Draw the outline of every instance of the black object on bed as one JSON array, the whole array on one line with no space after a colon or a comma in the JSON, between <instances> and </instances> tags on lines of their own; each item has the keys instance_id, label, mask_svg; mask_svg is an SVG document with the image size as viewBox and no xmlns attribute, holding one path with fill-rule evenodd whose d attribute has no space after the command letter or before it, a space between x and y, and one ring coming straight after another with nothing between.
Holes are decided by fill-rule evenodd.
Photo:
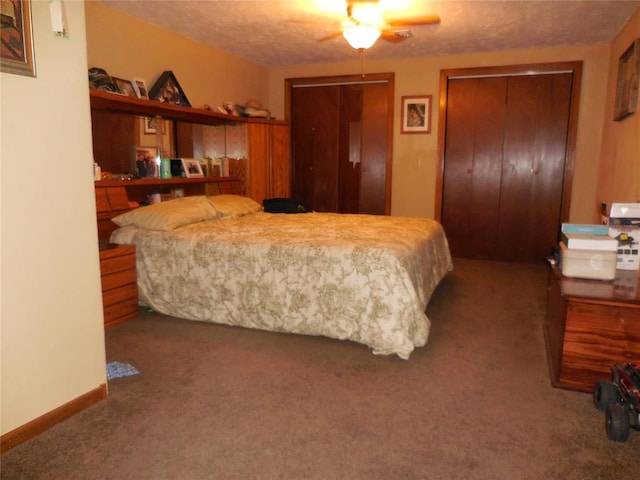
<instances>
[{"instance_id":1,"label":"black object on bed","mask_svg":"<svg viewBox=\"0 0 640 480\"><path fill-rule=\"evenodd\" d=\"M263 203L264 211L270 213L307 213L308 209L302 204L296 200L291 198L278 198L263 199Z\"/></svg>"}]
</instances>

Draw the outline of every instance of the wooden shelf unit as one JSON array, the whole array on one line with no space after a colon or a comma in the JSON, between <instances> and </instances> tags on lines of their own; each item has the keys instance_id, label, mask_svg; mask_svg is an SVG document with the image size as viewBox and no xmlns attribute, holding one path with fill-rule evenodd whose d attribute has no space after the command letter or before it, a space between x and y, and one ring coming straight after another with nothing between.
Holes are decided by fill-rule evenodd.
<instances>
[{"instance_id":1,"label":"wooden shelf unit","mask_svg":"<svg viewBox=\"0 0 640 480\"><path fill-rule=\"evenodd\" d=\"M244 185L243 192L261 204L265 197L288 197L290 193L290 131L288 122L279 120L233 116L202 109L185 107L94 90L90 90L90 102L92 114L94 141L94 159L106 170L99 157L125 159L123 163L128 163L132 145L137 143L130 131L133 120L124 121L122 115L117 115L118 120L106 121L105 112L120 113L126 118L135 116L154 117L181 122L214 126L237 125L247 124L247 158L238 160L245 165L241 168ZM154 178L132 181L148 183L130 183L139 191L151 183L161 188L178 182L181 188L196 192L203 179L180 179L162 180ZM130 194L137 194L136 189L127 187ZM117 148L113 146L120 143L113 139L122 139L122 145ZM192 157L193 151L180 155L184 157ZM113 173L121 173L128 170L109 170ZM203 183L211 183L206 178Z\"/></svg>"},{"instance_id":2,"label":"wooden shelf unit","mask_svg":"<svg viewBox=\"0 0 640 480\"><path fill-rule=\"evenodd\" d=\"M109 191L113 188L124 188L126 192L128 201L140 202L146 200L148 195L155 191L164 194L171 193L171 190L178 189L184 189L185 196L198 195L210 195L231 193L243 195L243 186L241 181L234 177L203 177L201 178L175 178L167 179L149 178L134 180L104 180L95 182L96 191L103 189Z\"/></svg>"},{"instance_id":3,"label":"wooden shelf unit","mask_svg":"<svg viewBox=\"0 0 640 480\"><path fill-rule=\"evenodd\" d=\"M552 383L554 386L591 393L598 379L611 379L611 366L619 362L640 363L640 272L618 270L615 279L611 281L587 280L564 277L556 266L549 270L547 308L547 322L545 326L546 345Z\"/></svg>"},{"instance_id":4,"label":"wooden shelf unit","mask_svg":"<svg viewBox=\"0 0 640 480\"><path fill-rule=\"evenodd\" d=\"M233 125L241 123L250 123L276 125L288 125L283 121L263 118L234 116L203 109L174 105L151 100L143 99L96 90L90 90L90 100L91 108L136 115L151 117L160 116L164 119L174 120L211 125Z\"/></svg>"}]
</instances>

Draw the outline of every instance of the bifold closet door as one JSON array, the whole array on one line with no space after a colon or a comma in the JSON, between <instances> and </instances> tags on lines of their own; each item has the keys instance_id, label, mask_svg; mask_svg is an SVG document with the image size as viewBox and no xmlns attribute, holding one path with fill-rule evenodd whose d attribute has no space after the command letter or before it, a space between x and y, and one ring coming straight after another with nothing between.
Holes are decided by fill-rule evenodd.
<instances>
[{"instance_id":1,"label":"bifold closet door","mask_svg":"<svg viewBox=\"0 0 640 480\"><path fill-rule=\"evenodd\" d=\"M475 258L493 258L498 239L498 226L504 126L506 106L505 102L506 78L490 78L449 79L447 105L447 112L442 221L452 252L455 256Z\"/></svg>"},{"instance_id":2,"label":"bifold closet door","mask_svg":"<svg viewBox=\"0 0 640 480\"><path fill-rule=\"evenodd\" d=\"M442 222L455 256L532 263L542 262L557 240L561 209L563 180L571 97L572 73L547 74L476 78L449 79L447 100L447 122L443 186Z\"/></svg>"},{"instance_id":3,"label":"bifold closet door","mask_svg":"<svg viewBox=\"0 0 640 480\"><path fill-rule=\"evenodd\" d=\"M497 253L496 257L501 260L534 263L543 262L557 242L560 222L563 184L566 155L572 81L571 73L509 77L508 79L507 108L501 182Z\"/></svg>"},{"instance_id":4,"label":"bifold closet door","mask_svg":"<svg viewBox=\"0 0 640 480\"><path fill-rule=\"evenodd\" d=\"M315 86L292 89L291 112L292 174L292 196L305 205L317 211L338 212L339 150L340 86Z\"/></svg>"},{"instance_id":5,"label":"bifold closet door","mask_svg":"<svg viewBox=\"0 0 640 480\"><path fill-rule=\"evenodd\" d=\"M295 198L316 211L347 213L385 214L387 202L387 163L390 109L388 98L389 83L354 83L293 88L291 102L292 160L293 176L292 191Z\"/></svg>"}]
</instances>

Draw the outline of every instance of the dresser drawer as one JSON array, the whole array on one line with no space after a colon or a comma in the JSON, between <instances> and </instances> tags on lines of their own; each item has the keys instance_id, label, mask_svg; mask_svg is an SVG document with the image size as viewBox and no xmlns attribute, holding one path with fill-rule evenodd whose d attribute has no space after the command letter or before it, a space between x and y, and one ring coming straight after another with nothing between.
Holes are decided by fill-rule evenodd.
<instances>
[{"instance_id":1,"label":"dresser drawer","mask_svg":"<svg viewBox=\"0 0 640 480\"><path fill-rule=\"evenodd\" d=\"M137 317L138 315L138 309L137 298L135 298L114 304L104 308L104 320L105 328L111 327Z\"/></svg>"},{"instance_id":2,"label":"dresser drawer","mask_svg":"<svg viewBox=\"0 0 640 480\"><path fill-rule=\"evenodd\" d=\"M108 275L113 273L132 269L135 270L135 264L136 260L135 253L114 257L108 258L101 261L101 275L103 276Z\"/></svg>"},{"instance_id":3,"label":"dresser drawer","mask_svg":"<svg viewBox=\"0 0 640 480\"><path fill-rule=\"evenodd\" d=\"M102 291L105 292L124 285L131 284L136 284L137 278L135 269L125 270L110 274L106 275L102 275Z\"/></svg>"},{"instance_id":4,"label":"dresser drawer","mask_svg":"<svg viewBox=\"0 0 640 480\"><path fill-rule=\"evenodd\" d=\"M128 284L118 288L113 289L103 292L103 305L105 309L110 306L124 301L137 300L138 293L137 292L137 287L135 283L131 284Z\"/></svg>"},{"instance_id":5,"label":"dresser drawer","mask_svg":"<svg viewBox=\"0 0 640 480\"><path fill-rule=\"evenodd\" d=\"M135 246L131 245L112 246L100 250L100 264L104 319L105 327L110 327L134 318L138 315L138 301Z\"/></svg>"}]
</instances>

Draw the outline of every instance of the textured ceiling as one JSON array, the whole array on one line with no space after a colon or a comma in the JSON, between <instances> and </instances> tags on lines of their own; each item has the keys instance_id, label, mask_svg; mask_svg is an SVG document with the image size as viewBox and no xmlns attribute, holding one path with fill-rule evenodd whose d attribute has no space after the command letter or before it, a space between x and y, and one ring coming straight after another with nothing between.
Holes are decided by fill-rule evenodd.
<instances>
[{"instance_id":1,"label":"textured ceiling","mask_svg":"<svg viewBox=\"0 0 640 480\"><path fill-rule=\"evenodd\" d=\"M397 0L387 2L386 18L401 18L434 13L441 16L440 25L412 27L413 38L394 44L380 40L365 53L368 59L404 58L525 48L535 48L565 45L609 43L640 6L640 0L566 0L562 1L524 0L442 0L436 1ZM352 60L357 54L341 36L321 43L317 40L338 31L346 8L343 0L96 0L155 25L261 65L270 67L314 63L326 63Z\"/></svg>"}]
</instances>

